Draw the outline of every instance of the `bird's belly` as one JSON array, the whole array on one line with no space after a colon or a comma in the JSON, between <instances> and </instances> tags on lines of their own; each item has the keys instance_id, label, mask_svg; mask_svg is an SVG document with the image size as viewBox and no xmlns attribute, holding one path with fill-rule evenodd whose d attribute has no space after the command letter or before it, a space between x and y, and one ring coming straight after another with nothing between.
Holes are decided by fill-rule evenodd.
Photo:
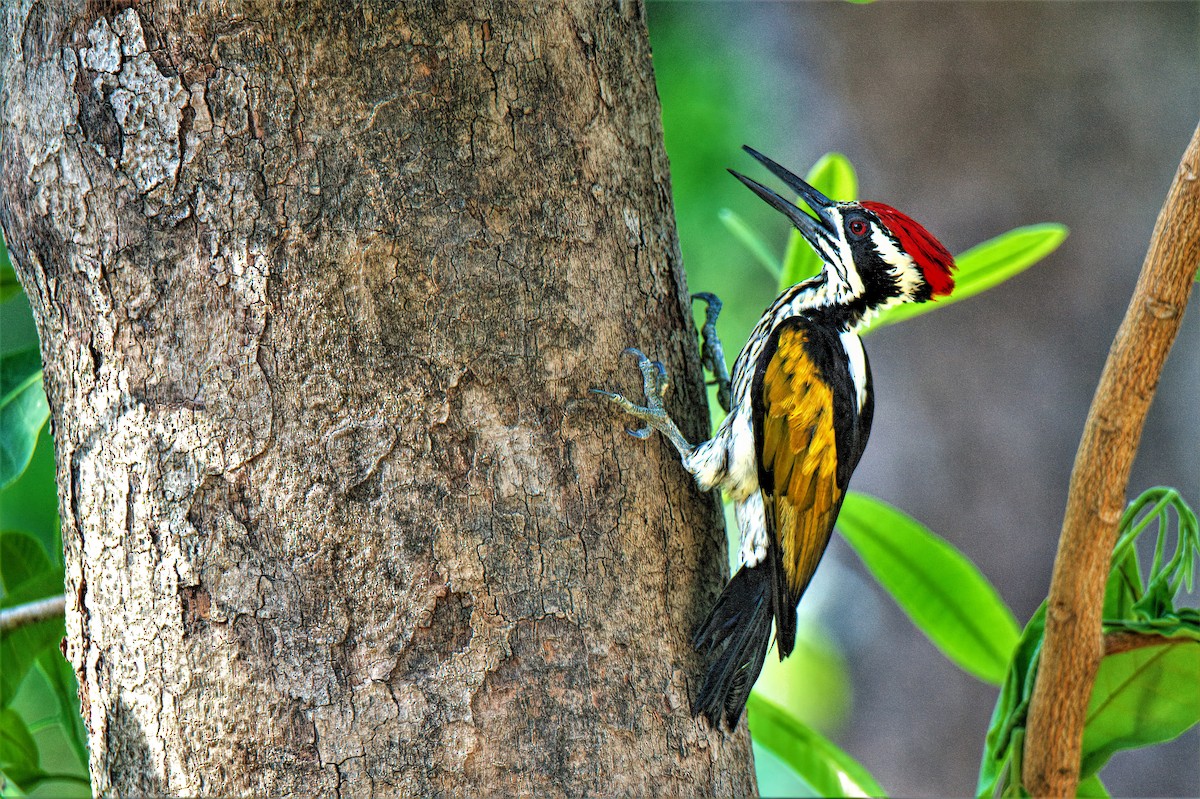
<instances>
[{"instance_id":1,"label":"bird's belly","mask_svg":"<svg viewBox=\"0 0 1200 799\"><path fill-rule=\"evenodd\" d=\"M757 455L751 422L748 413L734 413L728 430L727 453L727 476L723 486L730 499L735 502L741 502L759 489Z\"/></svg>"},{"instance_id":2,"label":"bird's belly","mask_svg":"<svg viewBox=\"0 0 1200 799\"><path fill-rule=\"evenodd\" d=\"M765 559L768 542L764 506L761 492L755 491L743 501L735 503L735 512L740 534L740 559L743 564L752 568L756 566Z\"/></svg>"}]
</instances>

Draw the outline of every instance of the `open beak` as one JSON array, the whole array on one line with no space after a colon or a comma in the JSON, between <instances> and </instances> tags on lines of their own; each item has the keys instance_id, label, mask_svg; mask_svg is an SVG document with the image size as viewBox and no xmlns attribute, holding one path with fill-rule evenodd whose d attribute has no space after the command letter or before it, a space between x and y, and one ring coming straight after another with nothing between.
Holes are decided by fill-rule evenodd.
<instances>
[{"instance_id":1,"label":"open beak","mask_svg":"<svg viewBox=\"0 0 1200 799\"><path fill-rule=\"evenodd\" d=\"M730 169L732 174L762 199L789 218L793 224L818 253L836 253L838 248L838 237L833 216L830 212L835 203L803 180L772 160L748 146L743 146L744 150L765 166L799 196L816 214L815 219L769 188Z\"/></svg>"}]
</instances>

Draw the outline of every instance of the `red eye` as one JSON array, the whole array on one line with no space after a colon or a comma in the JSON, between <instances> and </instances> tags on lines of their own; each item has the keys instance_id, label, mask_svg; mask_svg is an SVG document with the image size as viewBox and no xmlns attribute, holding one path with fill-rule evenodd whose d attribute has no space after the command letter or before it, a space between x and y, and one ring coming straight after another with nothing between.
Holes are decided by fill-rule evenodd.
<instances>
[{"instance_id":1,"label":"red eye","mask_svg":"<svg viewBox=\"0 0 1200 799\"><path fill-rule=\"evenodd\" d=\"M854 219L849 222L849 230L852 235L859 237L866 235L868 228L867 223L862 219Z\"/></svg>"}]
</instances>

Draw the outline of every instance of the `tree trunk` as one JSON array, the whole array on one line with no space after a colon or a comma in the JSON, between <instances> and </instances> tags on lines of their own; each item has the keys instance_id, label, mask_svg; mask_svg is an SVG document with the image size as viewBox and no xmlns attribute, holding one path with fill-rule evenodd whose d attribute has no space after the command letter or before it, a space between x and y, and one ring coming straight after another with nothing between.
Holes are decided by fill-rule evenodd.
<instances>
[{"instance_id":1,"label":"tree trunk","mask_svg":"<svg viewBox=\"0 0 1200 799\"><path fill-rule=\"evenodd\" d=\"M71 8L20 0L3 11L0 218L38 321L54 426L68 577L67 648L80 680L95 790L107 794L544 794L747 793L753 790L747 737L709 731L688 714L699 666L687 637L718 589L725 549L715 500L697 493L664 441L642 444L622 434L622 420L587 395L589 385L641 386L624 346L642 344L676 375L675 411L694 440L707 425L695 340L678 253L645 25L637 3L572 3L565 7L304 3L282 12L275 3L78 2Z\"/></svg>"}]
</instances>

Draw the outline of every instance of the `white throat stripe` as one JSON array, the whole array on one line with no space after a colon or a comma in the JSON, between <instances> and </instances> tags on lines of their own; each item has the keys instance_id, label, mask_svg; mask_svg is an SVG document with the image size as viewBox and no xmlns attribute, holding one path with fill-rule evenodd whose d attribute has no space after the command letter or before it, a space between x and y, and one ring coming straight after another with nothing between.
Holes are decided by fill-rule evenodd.
<instances>
[{"instance_id":1,"label":"white throat stripe","mask_svg":"<svg viewBox=\"0 0 1200 799\"><path fill-rule=\"evenodd\" d=\"M867 372L865 355L861 340L855 331L847 331L840 334L840 339L847 356L850 375L855 388L856 398L858 410L861 412L865 405L867 397Z\"/></svg>"}]
</instances>

